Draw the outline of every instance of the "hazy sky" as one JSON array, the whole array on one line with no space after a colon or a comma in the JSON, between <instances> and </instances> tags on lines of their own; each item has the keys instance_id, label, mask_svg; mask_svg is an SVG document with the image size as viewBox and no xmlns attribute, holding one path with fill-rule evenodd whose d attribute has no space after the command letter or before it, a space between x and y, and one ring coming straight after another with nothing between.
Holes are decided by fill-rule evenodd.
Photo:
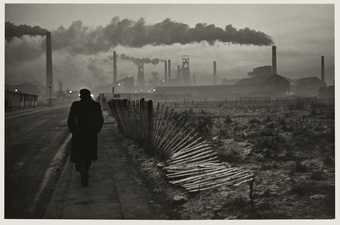
<instances>
[{"instance_id":1,"label":"hazy sky","mask_svg":"<svg viewBox=\"0 0 340 225\"><path fill-rule=\"evenodd\" d=\"M131 5L77 4L47 4L43 5L37 4L7 4L5 10L6 21L11 21L17 24L39 25L44 28L54 30L61 26L68 27L74 20L81 20L83 24L91 27L108 25L114 16L136 20L141 17L145 18L147 24L161 21L167 18L193 26L197 23L201 22L214 24L221 27L230 24L237 28L247 27L265 32L271 36L278 48L278 72L283 75L292 78L314 75L319 77L320 71L320 56L324 55L326 59L326 78L331 80L334 72L334 5L301 5L297 4L291 5L210 5L175 5L135 4ZM212 59L220 59L218 65L221 75L227 77L245 77L247 72L253 67L270 63L270 47L240 46L228 47L204 46L177 46L171 47L155 47L144 49L122 49L126 51L131 51L137 55L142 55L145 49L145 54L164 54L164 50L171 54L176 54L180 48L181 53L186 53L198 60L196 69L199 73L204 58L204 53L213 57L208 63L209 67Z\"/></svg>"}]
</instances>

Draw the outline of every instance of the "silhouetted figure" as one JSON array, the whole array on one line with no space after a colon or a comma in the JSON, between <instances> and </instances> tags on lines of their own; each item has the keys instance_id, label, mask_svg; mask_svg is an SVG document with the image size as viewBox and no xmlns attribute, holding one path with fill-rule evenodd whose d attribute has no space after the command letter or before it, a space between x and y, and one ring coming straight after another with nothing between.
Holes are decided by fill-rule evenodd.
<instances>
[{"instance_id":1,"label":"silhouetted figure","mask_svg":"<svg viewBox=\"0 0 340 225\"><path fill-rule=\"evenodd\" d=\"M75 163L76 169L80 172L81 176L81 182L83 186L88 186L88 171L91 165L91 162L97 159L97 135L101 129L103 125L103 117L101 109L100 104L96 102L91 98L91 94L89 90L85 89L80 89L80 96L81 100L73 102L69 113L68 120L68 126L72 134L71 161Z\"/></svg>"}]
</instances>

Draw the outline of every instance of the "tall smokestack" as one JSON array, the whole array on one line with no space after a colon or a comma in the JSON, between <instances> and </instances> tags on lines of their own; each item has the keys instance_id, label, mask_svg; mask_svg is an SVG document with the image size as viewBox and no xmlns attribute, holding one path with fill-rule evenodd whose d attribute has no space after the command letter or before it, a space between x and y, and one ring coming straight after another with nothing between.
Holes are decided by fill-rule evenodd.
<instances>
[{"instance_id":1,"label":"tall smokestack","mask_svg":"<svg viewBox=\"0 0 340 225\"><path fill-rule=\"evenodd\" d=\"M113 51L113 87L116 87L117 83L117 58L116 51Z\"/></svg>"},{"instance_id":2,"label":"tall smokestack","mask_svg":"<svg viewBox=\"0 0 340 225\"><path fill-rule=\"evenodd\" d=\"M321 56L321 79L324 83L325 82L324 73L325 72L324 69L324 56Z\"/></svg>"},{"instance_id":3,"label":"tall smokestack","mask_svg":"<svg viewBox=\"0 0 340 225\"><path fill-rule=\"evenodd\" d=\"M272 69L273 75L276 75L277 73L277 61L276 50L276 46L272 46Z\"/></svg>"},{"instance_id":4,"label":"tall smokestack","mask_svg":"<svg viewBox=\"0 0 340 225\"><path fill-rule=\"evenodd\" d=\"M181 72L183 84L188 85L190 85L191 81L190 68L189 60L190 60L188 56L183 56L182 59L182 67Z\"/></svg>"},{"instance_id":5,"label":"tall smokestack","mask_svg":"<svg viewBox=\"0 0 340 225\"><path fill-rule=\"evenodd\" d=\"M213 61L213 84L216 85L216 61Z\"/></svg>"},{"instance_id":6,"label":"tall smokestack","mask_svg":"<svg viewBox=\"0 0 340 225\"><path fill-rule=\"evenodd\" d=\"M177 65L177 79L176 77L177 81L180 81L181 80L180 71L180 67L181 66Z\"/></svg>"},{"instance_id":7,"label":"tall smokestack","mask_svg":"<svg viewBox=\"0 0 340 225\"><path fill-rule=\"evenodd\" d=\"M144 89L144 82L145 84L144 77L144 63L139 63L137 66L138 70L137 75L137 79L138 87L142 89Z\"/></svg>"},{"instance_id":8,"label":"tall smokestack","mask_svg":"<svg viewBox=\"0 0 340 225\"><path fill-rule=\"evenodd\" d=\"M168 63L168 80L170 83L171 79L171 61L169 58Z\"/></svg>"},{"instance_id":9,"label":"tall smokestack","mask_svg":"<svg viewBox=\"0 0 340 225\"><path fill-rule=\"evenodd\" d=\"M167 73L168 68L167 64L167 60L164 60L164 75L165 83L168 83L168 71Z\"/></svg>"},{"instance_id":10,"label":"tall smokestack","mask_svg":"<svg viewBox=\"0 0 340 225\"><path fill-rule=\"evenodd\" d=\"M51 105L52 105L52 101L53 83L53 79L52 60L52 49L51 38L51 34L52 33L48 32L46 34L46 85L48 100L48 104Z\"/></svg>"},{"instance_id":11,"label":"tall smokestack","mask_svg":"<svg viewBox=\"0 0 340 225\"><path fill-rule=\"evenodd\" d=\"M60 81L58 81L59 89L59 93L62 93L63 91L63 83Z\"/></svg>"}]
</instances>

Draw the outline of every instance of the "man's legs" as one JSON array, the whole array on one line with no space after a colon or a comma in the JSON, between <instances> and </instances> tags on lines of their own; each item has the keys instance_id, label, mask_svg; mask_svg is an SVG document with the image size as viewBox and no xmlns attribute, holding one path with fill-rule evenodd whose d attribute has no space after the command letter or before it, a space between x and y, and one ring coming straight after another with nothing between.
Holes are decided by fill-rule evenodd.
<instances>
[{"instance_id":1,"label":"man's legs","mask_svg":"<svg viewBox=\"0 0 340 225\"><path fill-rule=\"evenodd\" d=\"M88 186L88 172L91 165L91 160L81 160L80 162L76 164L76 169L80 172L81 178L81 182L83 186Z\"/></svg>"}]
</instances>

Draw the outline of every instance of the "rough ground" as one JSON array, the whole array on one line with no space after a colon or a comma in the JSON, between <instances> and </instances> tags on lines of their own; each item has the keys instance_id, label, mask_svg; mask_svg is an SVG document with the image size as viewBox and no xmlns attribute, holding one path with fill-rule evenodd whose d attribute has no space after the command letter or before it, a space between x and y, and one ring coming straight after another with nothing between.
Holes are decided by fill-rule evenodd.
<instances>
[{"instance_id":1,"label":"rough ground","mask_svg":"<svg viewBox=\"0 0 340 225\"><path fill-rule=\"evenodd\" d=\"M221 160L233 166L244 167L253 170L256 174L254 193L254 205L250 205L249 192L249 186L245 185L236 189L230 189L226 187L190 194L182 189L168 183L164 176L161 163L154 155L148 155L143 147L126 139L124 144L128 150L130 158L140 169L153 195L159 199L161 203L169 205L168 212L172 219L331 219L335 217L335 206L334 131L334 115L330 106L308 105L302 107L293 105L288 107L271 105L250 107L246 104L227 109L212 107L205 111L197 108L186 111L178 109L188 116L187 120L205 137L214 143Z\"/></svg>"},{"instance_id":2,"label":"rough ground","mask_svg":"<svg viewBox=\"0 0 340 225\"><path fill-rule=\"evenodd\" d=\"M45 213L44 218L145 219L312 219L334 218L335 183L334 178L334 118L321 112L299 109L276 112L265 110L251 110L242 108L219 112L222 117L215 117L208 112L201 111L197 114L190 112L194 117L188 119L198 128L202 135L211 140L215 145L221 160L234 166L246 167L256 172L254 205L252 207L249 200L249 186L244 185L236 189L221 188L190 194L167 182L162 171L160 161L152 155L148 155L142 147L119 134L112 118L106 117L104 128L99 137L99 159L92 167L90 175L90 186L86 188L80 187L80 177L71 163L67 163L51 200ZM19 134L31 132L33 128L22 126L18 123L13 122L17 127ZM20 159L21 155L15 151L8 155L6 149L6 161ZM45 123L46 118L42 117L31 126L38 127ZM13 136L6 136L6 142L15 143L15 133L8 133ZM18 197L29 196L28 190L21 188L26 192L18 193ZM21 175L22 181L32 180ZM26 168L25 173L31 173L30 169ZM29 145L29 139L22 139ZM37 154L38 159L45 156ZM38 168L45 165L34 165ZM26 207L13 205L12 207ZM11 195L15 200L16 195Z\"/></svg>"},{"instance_id":3,"label":"rough ground","mask_svg":"<svg viewBox=\"0 0 340 225\"><path fill-rule=\"evenodd\" d=\"M256 174L254 207L251 207L247 198L247 187L236 190L228 190L224 188L220 188L213 191L205 191L196 195L187 196L176 208L180 218L201 219L215 218L220 219L224 218L229 219L332 219L335 215L335 171L334 152L335 148L334 123L334 106L305 104L301 105L276 105L270 104L264 107L260 105L249 106L249 104L245 103L234 106L223 105L202 109L198 107L182 111L200 132L204 136L215 144L221 160L236 166L252 169ZM156 177L157 163L151 158L146 158L147 165L144 169L150 178ZM165 193L170 193L164 187ZM141 153L139 157L144 157Z\"/></svg>"}]
</instances>

